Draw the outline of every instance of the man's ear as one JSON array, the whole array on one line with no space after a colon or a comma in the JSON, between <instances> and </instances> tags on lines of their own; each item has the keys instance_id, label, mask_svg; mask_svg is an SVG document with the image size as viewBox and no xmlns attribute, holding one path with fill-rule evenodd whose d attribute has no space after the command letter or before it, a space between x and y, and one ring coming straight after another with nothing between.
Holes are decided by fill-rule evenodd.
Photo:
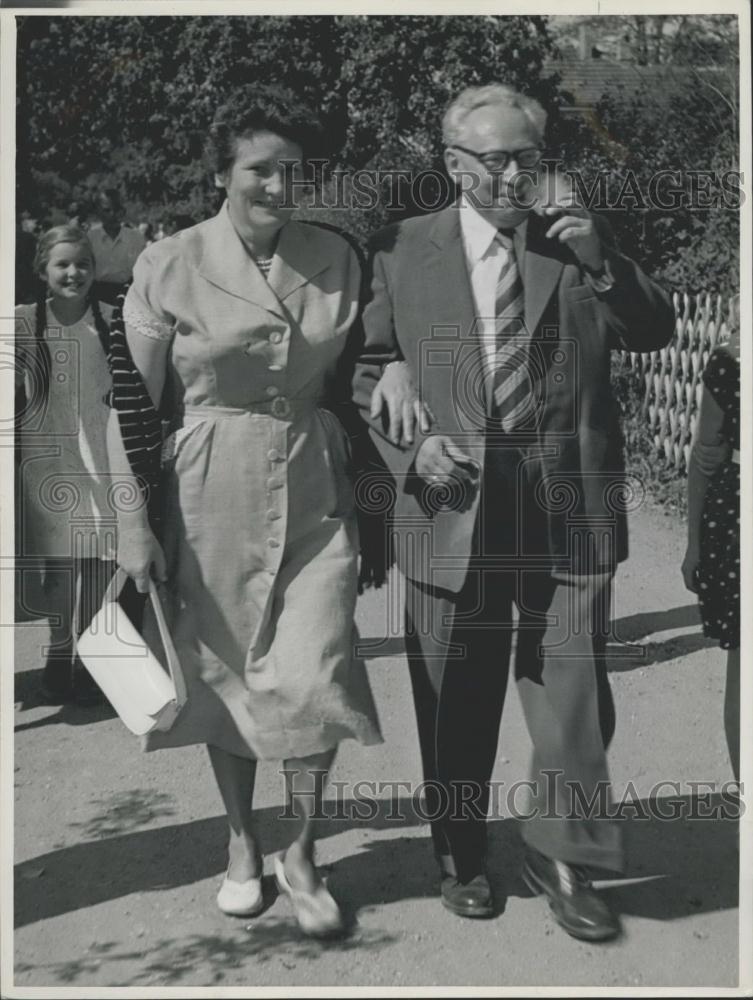
<instances>
[{"instance_id":1,"label":"man's ear","mask_svg":"<svg viewBox=\"0 0 753 1000\"><path fill-rule=\"evenodd\" d=\"M443 155L445 167L449 176L455 181L457 182L457 174L460 168L457 155L452 148L446 148Z\"/></svg>"}]
</instances>

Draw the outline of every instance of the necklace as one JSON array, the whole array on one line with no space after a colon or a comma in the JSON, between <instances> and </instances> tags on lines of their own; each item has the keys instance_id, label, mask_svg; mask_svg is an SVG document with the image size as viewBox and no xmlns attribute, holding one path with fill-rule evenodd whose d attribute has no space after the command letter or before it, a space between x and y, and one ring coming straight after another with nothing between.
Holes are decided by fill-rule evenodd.
<instances>
[{"instance_id":1,"label":"necklace","mask_svg":"<svg viewBox=\"0 0 753 1000\"><path fill-rule=\"evenodd\" d=\"M265 278L269 275L274 257L260 257L254 256L253 258L259 270Z\"/></svg>"}]
</instances>

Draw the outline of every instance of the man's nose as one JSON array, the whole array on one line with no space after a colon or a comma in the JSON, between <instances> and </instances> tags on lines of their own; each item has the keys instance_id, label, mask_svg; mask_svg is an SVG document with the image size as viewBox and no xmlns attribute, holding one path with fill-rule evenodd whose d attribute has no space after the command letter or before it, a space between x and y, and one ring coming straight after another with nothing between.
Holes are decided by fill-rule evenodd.
<instances>
[{"instance_id":1,"label":"man's nose","mask_svg":"<svg viewBox=\"0 0 753 1000\"><path fill-rule=\"evenodd\" d=\"M511 180L516 176L520 169L519 163L515 154L512 154L506 166L502 172L503 178L507 181Z\"/></svg>"}]
</instances>

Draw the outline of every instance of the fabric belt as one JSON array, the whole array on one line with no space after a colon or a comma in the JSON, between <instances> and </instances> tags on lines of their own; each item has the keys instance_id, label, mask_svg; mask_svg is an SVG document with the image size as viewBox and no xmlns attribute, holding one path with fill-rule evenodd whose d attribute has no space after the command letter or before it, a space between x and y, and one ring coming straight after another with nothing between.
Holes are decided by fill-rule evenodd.
<instances>
[{"instance_id":1,"label":"fabric belt","mask_svg":"<svg viewBox=\"0 0 753 1000\"><path fill-rule=\"evenodd\" d=\"M204 405L185 405L183 412L185 418L189 418L191 423L198 419L218 419L236 417L251 413L259 413L273 416L279 419L288 420L306 413L311 412L318 408L319 403L316 399L296 398L291 399L283 396L279 396L274 399L248 403L240 407L208 404Z\"/></svg>"}]
</instances>

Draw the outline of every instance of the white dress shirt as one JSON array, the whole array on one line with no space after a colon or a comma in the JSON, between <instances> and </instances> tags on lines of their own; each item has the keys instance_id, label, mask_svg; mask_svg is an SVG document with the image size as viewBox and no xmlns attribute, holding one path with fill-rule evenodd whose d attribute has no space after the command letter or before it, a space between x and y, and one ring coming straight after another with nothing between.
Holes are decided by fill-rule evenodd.
<instances>
[{"instance_id":1,"label":"white dress shirt","mask_svg":"<svg viewBox=\"0 0 753 1000\"><path fill-rule=\"evenodd\" d=\"M476 312L478 335L481 339L488 375L494 371L496 358L495 306L497 283L503 266L507 260L509 251L496 240L497 228L485 218L463 197L459 209L462 238ZM524 236L527 219L520 223Z\"/></svg>"}]
</instances>

